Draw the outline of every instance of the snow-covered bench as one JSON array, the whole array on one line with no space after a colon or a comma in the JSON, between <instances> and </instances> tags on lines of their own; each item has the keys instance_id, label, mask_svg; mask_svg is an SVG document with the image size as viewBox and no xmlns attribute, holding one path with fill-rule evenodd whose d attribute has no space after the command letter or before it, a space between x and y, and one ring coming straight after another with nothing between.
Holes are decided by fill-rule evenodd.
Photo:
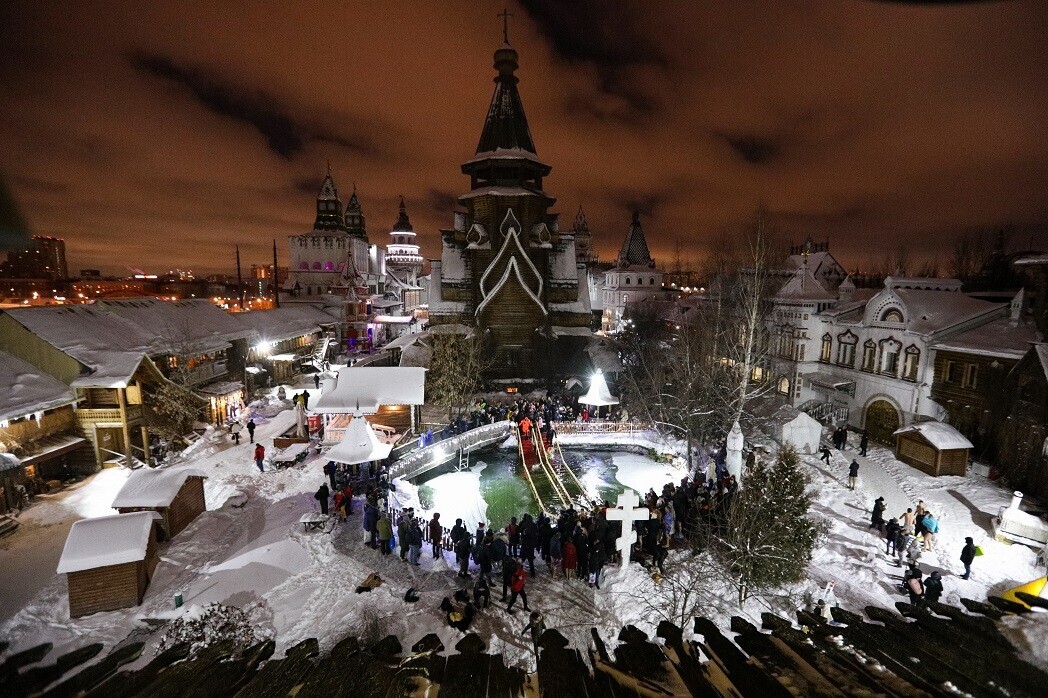
<instances>
[{"instance_id":1,"label":"snow-covered bench","mask_svg":"<svg viewBox=\"0 0 1048 698\"><path fill-rule=\"evenodd\" d=\"M290 446L275 454L271 457L271 461L275 467L281 468L291 466L302 461L306 457L309 447L309 443L297 443Z\"/></svg>"},{"instance_id":2,"label":"snow-covered bench","mask_svg":"<svg viewBox=\"0 0 1048 698\"><path fill-rule=\"evenodd\" d=\"M298 521L304 525L304 531L308 532L312 530L322 530L329 517L319 513L311 512L302 515Z\"/></svg>"}]
</instances>

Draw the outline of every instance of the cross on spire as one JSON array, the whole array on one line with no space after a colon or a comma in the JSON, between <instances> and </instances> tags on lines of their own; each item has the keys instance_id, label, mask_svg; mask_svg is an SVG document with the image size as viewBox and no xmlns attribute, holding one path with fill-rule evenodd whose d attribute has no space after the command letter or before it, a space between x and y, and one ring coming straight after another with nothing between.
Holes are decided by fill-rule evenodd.
<instances>
[{"instance_id":1,"label":"cross on spire","mask_svg":"<svg viewBox=\"0 0 1048 698\"><path fill-rule=\"evenodd\" d=\"M513 14L509 13L507 8L504 8L503 12L498 14L497 16L502 18L504 26L503 29L504 39L504 43L509 44L508 37L508 19L514 16Z\"/></svg>"}]
</instances>

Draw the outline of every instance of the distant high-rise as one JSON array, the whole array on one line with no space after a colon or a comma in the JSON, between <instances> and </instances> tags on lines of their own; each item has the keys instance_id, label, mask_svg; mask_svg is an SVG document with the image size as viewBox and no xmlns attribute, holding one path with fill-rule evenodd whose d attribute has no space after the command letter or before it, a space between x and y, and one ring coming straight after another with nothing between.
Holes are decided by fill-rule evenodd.
<instances>
[{"instance_id":1,"label":"distant high-rise","mask_svg":"<svg viewBox=\"0 0 1048 698\"><path fill-rule=\"evenodd\" d=\"M65 250L64 239L48 236L32 236L30 247L8 253L7 261L0 267L0 275L9 278L28 278L56 280L69 278Z\"/></svg>"}]
</instances>

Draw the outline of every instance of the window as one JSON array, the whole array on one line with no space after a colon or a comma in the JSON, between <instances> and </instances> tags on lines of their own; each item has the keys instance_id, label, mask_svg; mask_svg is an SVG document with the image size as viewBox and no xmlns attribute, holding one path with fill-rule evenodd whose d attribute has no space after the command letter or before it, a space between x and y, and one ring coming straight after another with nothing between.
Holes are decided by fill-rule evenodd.
<instances>
[{"instance_id":1,"label":"window","mask_svg":"<svg viewBox=\"0 0 1048 698\"><path fill-rule=\"evenodd\" d=\"M655 285L655 278L653 277L649 279L649 285Z\"/></svg>"},{"instance_id":2,"label":"window","mask_svg":"<svg viewBox=\"0 0 1048 698\"><path fill-rule=\"evenodd\" d=\"M760 382L764 380L764 371L763 367L756 366L752 369L751 376L751 380L755 382Z\"/></svg>"},{"instance_id":3,"label":"window","mask_svg":"<svg viewBox=\"0 0 1048 698\"><path fill-rule=\"evenodd\" d=\"M825 362L829 362L831 357L832 347L832 339L831 335L827 333L822 337L820 355L820 361Z\"/></svg>"},{"instance_id":4,"label":"window","mask_svg":"<svg viewBox=\"0 0 1048 698\"><path fill-rule=\"evenodd\" d=\"M949 383L955 383L958 379L958 370L955 362L947 360L943 363L942 378L943 381Z\"/></svg>"},{"instance_id":5,"label":"window","mask_svg":"<svg viewBox=\"0 0 1048 698\"><path fill-rule=\"evenodd\" d=\"M321 263L318 261L313 263L312 268L312 269L316 270L320 270L322 267Z\"/></svg>"},{"instance_id":6,"label":"window","mask_svg":"<svg viewBox=\"0 0 1048 698\"><path fill-rule=\"evenodd\" d=\"M975 389L977 386L977 382L978 364L966 364L965 366L963 379L962 383L962 387L966 389Z\"/></svg>"},{"instance_id":7,"label":"window","mask_svg":"<svg viewBox=\"0 0 1048 698\"><path fill-rule=\"evenodd\" d=\"M324 241L324 245L326 249L332 249L334 244L334 242L332 238L325 238Z\"/></svg>"},{"instance_id":8,"label":"window","mask_svg":"<svg viewBox=\"0 0 1048 698\"><path fill-rule=\"evenodd\" d=\"M631 280L630 277L626 277L625 280L625 285L629 285L631 284Z\"/></svg>"},{"instance_id":9,"label":"window","mask_svg":"<svg viewBox=\"0 0 1048 698\"><path fill-rule=\"evenodd\" d=\"M883 322L900 323L904 323L902 312L895 308L890 308L883 313L881 319Z\"/></svg>"},{"instance_id":10,"label":"window","mask_svg":"<svg viewBox=\"0 0 1048 698\"><path fill-rule=\"evenodd\" d=\"M299 264L299 268L302 270L309 270L309 263L304 261Z\"/></svg>"},{"instance_id":11,"label":"window","mask_svg":"<svg viewBox=\"0 0 1048 698\"><path fill-rule=\"evenodd\" d=\"M920 351L913 344L905 349L905 355L903 371L903 378L907 380L916 381L917 377L920 357Z\"/></svg>"},{"instance_id":12,"label":"window","mask_svg":"<svg viewBox=\"0 0 1048 698\"><path fill-rule=\"evenodd\" d=\"M893 339L887 339L881 341L881 349L880 372L894 376L898 374L899 366L899 356L901 348L901 344L897 341Z\"/></svg>"},{"instance_id":13,"label":"window","mask_svg":"<svg viewBox=\"0 0 1048 698\"><path fill-rule=\"evenodd\" d=\"M779 393L783 395L790 395L790 383L789 378L783 377L779 379L777 388Z\"/></svg>"},{"instance_id":14,"label":"window","mask_svg":"<svg viewBox=\"0 0 1048 698\"><path fill-rule=\"evenodd\" d=\"M864 343L864 348L862 366L862 370L869 371L873 371L875 368L876 354L876 345L871 339Z\"/></svg>"},{"instance_id":15,"label":"window","mask_svg":"<svg viewBox=\"0 0 1048 698\"><path fill-rule=\"evenodd\" d=\"M838 336L837 364L849 367L854 367L857 339L856 335L849 331Z\"/></svg>"},{"instance_id":16,"label":"window","mask_svg":"<svg viewBox=\"0 0 1048 698\"><path fill-rule=\"evenodd\" d=\"M323 268L327 271L333 271L334 269L334 263L332 262L327 262Z\"/></svg>"}]
</instances>

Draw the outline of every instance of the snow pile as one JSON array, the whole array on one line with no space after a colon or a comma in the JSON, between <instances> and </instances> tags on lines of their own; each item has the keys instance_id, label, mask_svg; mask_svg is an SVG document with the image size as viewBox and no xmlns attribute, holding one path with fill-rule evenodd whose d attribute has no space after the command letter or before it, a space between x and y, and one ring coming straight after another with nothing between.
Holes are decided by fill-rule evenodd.
<instances>
[{"instance_id":1,"label":"snow pile","mask_svg":"<svg viewBox=\"0 0 1048 698\"><path fill-rule=\"evenodd\" d=\"M218 642L230 640L235 644L231 655L238 655L244 650L260 641L272 637L272 632L262 632L254 628L247 612L238 608L217 603L211 603L204 607L193 606L184 614L170 623L164 633L155 651L158 654L177 645L188 644L191 656L203 649Z\"/></svg>"},{"instance_id":2,"label":"snow pile","mask_svg":"<svg viewBox=\"0 0 1048 698\"><path fill-rule=\"evenodd\" d=\"M1048 613L1033 613L1027 614L1006 616L999 622L998 626L1001 632L1019 651L1020 657L1043 670L1048 671L1048 656L1045 651L1048 646Z\"/></svg>"},{"instance_id":3,"label":"snow pile","mask_svg":"<svg viewBox=\"0 0 1048 698\"><path fill-rule=\"evenodd\" d=\"M247 409L249 419L254 420L258 424L263 422L277 415L286 410L291 409L292 405L291 401L287 399L281 400L274 395L260 398L248 404Z\"/></svg>"}]
</instances>

